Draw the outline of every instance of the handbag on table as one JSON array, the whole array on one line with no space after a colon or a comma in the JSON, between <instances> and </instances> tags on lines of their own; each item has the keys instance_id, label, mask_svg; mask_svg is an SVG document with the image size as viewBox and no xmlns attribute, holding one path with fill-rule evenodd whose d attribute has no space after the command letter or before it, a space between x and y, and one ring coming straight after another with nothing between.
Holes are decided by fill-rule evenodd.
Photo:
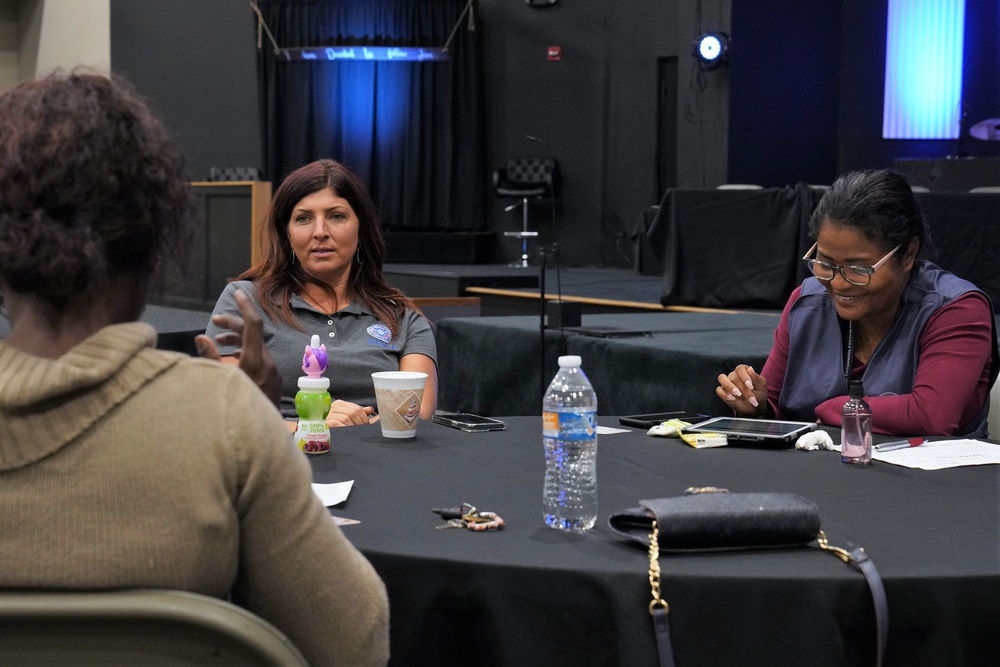
<instances>
[{"instance_id":1,"label":"handbag on table","mask_svg":"<svg viewBox=\"0 0 1000 667\"><path fill-rule=\"evenodd\" d=\"M806 498L791 493L733 493L713 487L689 488L683 496L641 500L639 506L612 514L609 519L610 528L618 535L647 547L649 559L649 579L652 598L648 608L654 625L660 667L674 667L668 620L669 606L661 596L660 552L689 552L794 547L804 546L814 542L820 549L833 554L864 575L874 603L877 635L877 667L882 665L888 629L888 608L883 584L875 566L861 547L849 551L829 544L821 528L818 507Z\"/></svg>"}]
</instances>

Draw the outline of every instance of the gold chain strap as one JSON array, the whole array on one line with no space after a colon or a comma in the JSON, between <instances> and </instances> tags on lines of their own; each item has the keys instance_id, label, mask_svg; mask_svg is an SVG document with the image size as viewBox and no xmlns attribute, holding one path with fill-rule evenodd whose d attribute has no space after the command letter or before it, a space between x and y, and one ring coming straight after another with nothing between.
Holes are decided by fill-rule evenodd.
<instances>
[{"instance_id":1,"label":"gold chain strap","mask_svg":"<svg viewBox=\"0 0 1000 667\"><path fill-rule=\"evenodd\" d=\"M851 563L854 559L849 552L842 548L830 545L823 530L819 530L816 540L820 549L831 553L837 556L845 563Z\"/></svg>"},{"instance_id":2,"label":"gold chain strap","mask_svg":"<svg viewBox=\"0 0 1000 667\"><path fill-rule=\"evenodd\" d=\"M651 615L657 607L663 608L669 614L669 605L661 597L660 587L661 585L661 573L659 562L658 529L656 520L653 520L651 533L649 535L649 581L651 589L652 600L649 604L649 611Z\"/></svg>"}]
</instances>

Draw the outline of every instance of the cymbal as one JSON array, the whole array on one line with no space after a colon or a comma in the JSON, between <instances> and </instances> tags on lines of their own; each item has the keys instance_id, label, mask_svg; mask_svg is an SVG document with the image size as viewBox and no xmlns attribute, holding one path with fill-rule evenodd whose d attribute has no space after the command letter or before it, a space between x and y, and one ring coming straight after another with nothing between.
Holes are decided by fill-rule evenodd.
<instances>
[{"instance_id":1,"label":"cymbal","mask_svg":"<svg viewBox=\"0 0 1000 667\"><path fill-rule=\"evenodd\" d=\"M1000 140L1000 118L989 118L981 121L973 125L969 130L970 135L977 139L993 141Z\"/></svg>"}]
</instances>

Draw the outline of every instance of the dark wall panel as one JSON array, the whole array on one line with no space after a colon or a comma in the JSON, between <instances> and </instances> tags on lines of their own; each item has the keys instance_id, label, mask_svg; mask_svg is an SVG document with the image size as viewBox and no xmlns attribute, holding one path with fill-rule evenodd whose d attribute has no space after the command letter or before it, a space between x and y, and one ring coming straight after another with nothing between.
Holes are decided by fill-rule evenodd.
<instances>
[{"instance_id":1,"label":"dark wall panel","mask_svg":"<svg viewBox=\"0 0 1000 667\"><path fill-rule=\"evenodd\" d=\"M255 58L255 18L247 0L110 0L111 61L113 70L128 77L164 119L186 155L192 180L206 180L211 166L241 166L260 167L261 157Z\"/></svg>"}]
</instances>

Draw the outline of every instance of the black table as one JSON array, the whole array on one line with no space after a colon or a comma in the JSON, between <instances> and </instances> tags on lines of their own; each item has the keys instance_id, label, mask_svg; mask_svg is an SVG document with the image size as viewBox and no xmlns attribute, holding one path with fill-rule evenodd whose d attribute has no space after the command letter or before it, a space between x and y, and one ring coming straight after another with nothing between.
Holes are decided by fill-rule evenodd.
<instances>
[{"instance_id":1,"label":"black table","mask_svg":"<svg viewBox=\"0 0 1000 667\"><path fill-rule=\"evenodd\" d=\"M772 346L779 313L660 313L584 315L581 322L588 327L616 327L625 332L645 331L650 335L606 339L567 331L546 330L545 384L556 374L559 354L579 354L583 360L583 368L598 394L600 412L610 414L637 414L682 409L711 414L726 410L714 393L717 374L730 371L739 363L750 363L760 371ZM540 411L543 373L539 369L541 338L538 317L516 316L447 319L437 322L435 334L438 349L439 383L438 406L442 409L492 415L534 415Z\"/></svg>"},{"instance_id":2,"label":"black table","mask_svg":"<svg viewBox=\"0 0 1000 667\"><path fill-rule=\"evenodd\" d=\"M543 525L541 515L543 464L539 417L512 417L505 432L468 434L431 423L420 423L416 441L383 440L377 424L334 431L332 454L311 458L316 482L356 481L350 498L332 512L363 522L343 529L385 579L391 601L392 665L656 665L655 644L648 614L647 558L643 550L616 540L606 527L610 512L635 505L640 498L677 495L691 485L717 485L736 491L781 491L801 494L819 504L824 529L834 545L864 545L884 578L891 613L887 665L993 665L1000 650L996 621L1000 616L1000 470L995 465L926 472L879 464L867 469L844 466L836 453L735 447L695 450L673 439L655 439L639 431L599 437L598 474L600 505L597 527L586 535L561 533ZM862 576L835 558L810 547L771 551L662 556L663 596L670 603L676 665L874 665L875 633L871 601ZM465 502L500 513L508 524L502 532L479 534L460 529L436 530L443 522L430 509ZM618 425L615 418L601 417L601 424Z\"/></svg>"}]
</instances>

